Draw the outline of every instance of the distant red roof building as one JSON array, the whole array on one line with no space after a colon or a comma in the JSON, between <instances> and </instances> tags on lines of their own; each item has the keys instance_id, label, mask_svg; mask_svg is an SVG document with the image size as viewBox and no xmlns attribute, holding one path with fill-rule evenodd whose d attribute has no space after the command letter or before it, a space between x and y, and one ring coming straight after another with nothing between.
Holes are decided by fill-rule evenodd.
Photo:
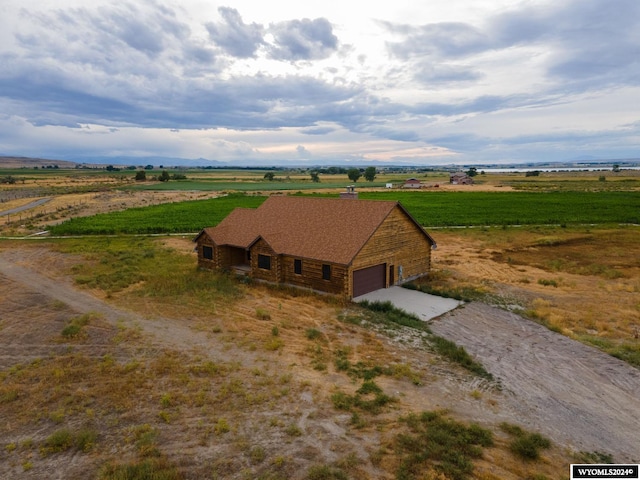
<instances>
[{"instance_id":1,"label":"distant red roof building","mask_svg":"<svg viewBox=\"0 0 640 480\"><path fill-rule=\"evenodd\" d=\"M415 178L411 178L406 180L403 186L403 188L422 188L423 186L422 182L419 180Z\"/></svg>"}]
</instances>

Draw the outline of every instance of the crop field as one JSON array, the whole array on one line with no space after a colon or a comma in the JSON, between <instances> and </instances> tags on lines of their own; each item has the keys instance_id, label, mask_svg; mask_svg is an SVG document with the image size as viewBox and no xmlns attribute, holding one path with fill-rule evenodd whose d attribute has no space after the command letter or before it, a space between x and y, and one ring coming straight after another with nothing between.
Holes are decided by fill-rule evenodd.
<instances>
[{"instance_id":1,"label":"crop field","mask_svg":"<svg viewBox=\"0 0 640 480\"><path fill-rule=\"evenodd\" d=\"M608 192L610 193L561 191L543 193L521 192L434 192L416 194L412 192L387 193L365 192L360 195L364 199L390 199L399 200L418 221L421 225L434 227L443 226L525 225L611 223L640 223L640 195L636 192Z\"/></svg>"},{"instance_id":2,"label":"crop field","mask_svg":"<svg viewBox=\"0 0 640 480\"><path fill-rule=\"evenodd\" d=\"M501 193L487 192L393 192L361 192L360 198L367 199L400 201L422 226L427 227L513 225L547 225L640 223L640 194L633 192L610 192L606 194L591 192L564 192L542 193L520 192ZM84 234L157 233L196 232L205 227L217 225L234 207L256 208L266 197L234 194L214 199L167 204L131 209L89 217L75 218L50 228L54 235Z\"/></svg>"},{"instance_id":3,"label":"crop field","mask_svg":"<svg viewBox=\"0 0 640 480\"><path fill-rule=\"evenodd\" d=\"M87 217L74 218L56 226L51 227L50 231L55 235L86 234L96 235L100 234L169 233L196 232L207 226L216 225L236 207L256 208L263 202L266 197L235 194L217 198L212 200L203 200L161 204L148 207L135 208Z\"/></svg>"}]
</instances>

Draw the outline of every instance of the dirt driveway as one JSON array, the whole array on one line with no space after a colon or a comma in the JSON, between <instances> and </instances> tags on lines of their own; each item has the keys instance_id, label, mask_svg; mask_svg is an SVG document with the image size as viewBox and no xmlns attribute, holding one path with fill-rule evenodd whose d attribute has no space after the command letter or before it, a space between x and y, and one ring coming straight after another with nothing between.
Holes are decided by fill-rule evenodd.
<instances>
[{"instance_id":1,"label":"dirt driveway","mask_svg":"<svg viewBox=\"0 0 640 480\"><path fill-rule=\"evenodd\" d=\"M475 357L501 382L507 401L501 404L519 421L558 440L562 439L579 451L615 452L614 457L617 462L640 462L640 371L617 359L507 311L479 303L470 303L437 319L430 325L434 332L463 346Z\"/></svg>"}]
</instances>

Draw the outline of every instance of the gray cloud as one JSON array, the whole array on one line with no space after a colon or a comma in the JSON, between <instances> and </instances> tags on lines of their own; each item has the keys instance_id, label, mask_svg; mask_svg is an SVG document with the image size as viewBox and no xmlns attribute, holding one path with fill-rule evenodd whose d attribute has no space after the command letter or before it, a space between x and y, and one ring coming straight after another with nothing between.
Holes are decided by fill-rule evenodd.
<instances>
[{"instance_id":1,"label":"gray cloud","mask_svg":"<svg viewBox=\"0 0 640 480\"><path fill-rule=\"evenodd\" d=\"M484 74L466 65L461 65L442 63L422 62L416 65L416 70L414 74L414 79L424 84L432 86L444 86L448 87L455 83L466 82L471 82L484 77Z\"/></svg>"},{"instance_id":2,"label":"gray cloud","mask_svg":"<svg viewBox=\"0 0 640 480\"><path fill-rule=\"evenodd\" d=\"M379 22L388 31L403 37L401 41L387 42L388 50L391 56L404 60L417 60L431 66L416 75L419 80L430 81L432 73L435 80L440 76L436 73L453 59L464 59L471 67L467 72L467 80L473 80L481 75L472 66L479 55L491 51L505 51L513 47L526 46L548 56L545 66L547 76L551 79L565 82L561 90L580 91L614 85L640 85L640 41L637 33L640 29L640 3L635 0L619 0L614 5L598 0L572 0L564 2L531 5L489 17L483 25L477 26L469 24L445 22L417 26ZM453 72L451 79L456 81L456 74L463 71ZM447 80L448 75L445 66L443 80Z\"/></svg>"},{"instance_id":3,"label":"gray cloud","mask_svg":"<svg viewBox=\"0 0 640 480\"><path fill-rule=\"evenodd\" d=\"M313 20L307 19L286 21L271 25L269 31L274 35L275 45L271 48L270 55L274 59L290 61L323 59L329 56L338 49L338 38L334 35L331 23L324 18L318 18Z\"/></svg>"},{"instance_id":4,"label":"gray cloud","mask_svg":"<svg viewBox=\"0 0 640 480\"><path fill-rule=\"evenodd\" d=\"M316 127L314 128L308 128L304 129L301 133L309 135L320 135L320 136L328 134L334 132L336 129L333 127Z\"/></svg>"},{"instance_id":5,"label":"gray cloud","mask_svg":"<svg viewBox=\"0 0 640 480\"><path fill-rule=\"evenodd\" d=\"M450 22L424 25L418 27L403 25L394 25L388 22L382 22L390 32L402 34L406 37L400 42L389 42L387 46L392 55L404 59L434 55L440 57L461 57L480 52L490 48L491 42L490 37L479 29L469 24Z\"/></svg>"},{"instance_id":6,"label":"gray cloud","mask_svg":"<svg viewBox=\"0 0 640 480\"><path fill-rule=\"evenodd\" d=\"M248 25L244 23L239 12L235 9L228 7L219 7L218 11L223 19L223 23L208 23L205 25L209 33L210 39L220 47L228 54L238 58L247 58L254 57L258 48L263 44L264 26L254 23Z\"/></svg>"}]
</instances>

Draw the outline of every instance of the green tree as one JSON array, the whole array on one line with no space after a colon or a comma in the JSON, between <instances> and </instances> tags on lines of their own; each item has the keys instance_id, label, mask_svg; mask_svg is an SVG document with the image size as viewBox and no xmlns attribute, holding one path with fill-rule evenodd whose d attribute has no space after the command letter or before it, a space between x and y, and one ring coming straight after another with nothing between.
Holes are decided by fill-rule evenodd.
<instances>
[{"instance_id":1,"label":"green tree","mask_svg":"<svg viewBox=\"0 0 640 480\"><path fill-rule=\"evenodd\" d=\"M135 179L137 181L146 181L146 173L144 170L140 170L136 172Z\"/></svg>"},{"instance_id":2,"label":"green tree","mask_svg":"<svg viewBox=\"0 0 640 480\"><path fill-rule=\"evenodd\" d=\"M361 173L359 169L355 168L352 168L347 171L347 175L350 180L354 182L358 182L356 181L361 177Z\"/></svg>"},{"instance_id":3,"label":"green tree","mask_svg":"<svg viewBox=\"0 0 640 480\"><path fill-rule=\"evenodd\" d=\"M274 173L272 172L269 172L265 173L263 178L268 181L273 181L274 179Z\"/></svg>"},{"instance_id":4,"label":"green tree","mask_svg":"<svg viewBox=\"0 0 640 480\"><path fill-rule=\"evenodd\" d=\"M364 178L369 182L373 182L376 176L376 168L374 167L367 167L365 170L364 174Z\"/></svg>"},{"instance_id":5,"label":"green tree","mask_svg":"<svg viewBox=\"0 0 640 480\"><path fill-rule=\"evenodd\" d=\"M161 175L158 178L159 181L163 182L167 182L170 180L170 176L166 170L163 170Z\"/></svg>"},{"instance_id":6,"label":"green tree","mask_svg":"<svg viewBox=\"0 0 640 480\"><path fill-rule=\"evenodd\" d=\"M619 172L620 170L620 165L618 164L614 164L612 170L614 172Z\"/></svg>"},{"instance_id":7,"label":"green tree","mask_svg":"<svg viewBox=\"0 0 640 480\"><path fill-rule=\"evenodd\" d=\"M317 172L311 172L310 174L312 182L316 183L320 183L319 173Z\"/></svg>"},{"instance_id":8,"label":"green tree","mask_svg":"<svg viewBox=\"0 0 640 480\"><path fill-rule=\"evenodd\" d=\"M473 177L477 175L477 168L475 167L470 167L468 171L466 173L469 177Z\"/></svg>"}]
</instances>

